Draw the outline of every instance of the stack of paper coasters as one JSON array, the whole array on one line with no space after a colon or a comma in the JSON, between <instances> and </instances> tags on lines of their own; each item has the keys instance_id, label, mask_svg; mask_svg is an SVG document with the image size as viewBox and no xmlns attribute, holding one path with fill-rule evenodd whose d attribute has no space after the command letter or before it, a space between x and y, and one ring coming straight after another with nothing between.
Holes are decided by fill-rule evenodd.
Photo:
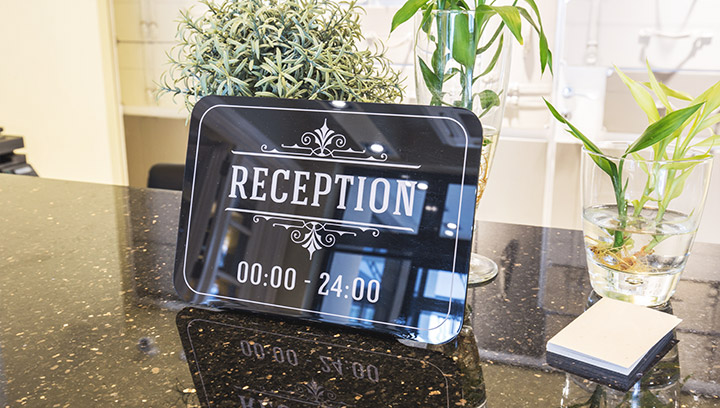
<instances>
[{"instance_id":1,"label":"stack of paper coasters","mask_svg":"<svg viewBox=\"0 0 720 408\"><path fill-rule=\"evenodd\" d=\"M674 338L673 330L682 320L674 316L649 308L607 298L603 298L549 340L547 344L547 363L552 366L601 384L620 390L626 391L643 376L645 372L664 356L677 342Z\"/></svg>"}]
</instances>

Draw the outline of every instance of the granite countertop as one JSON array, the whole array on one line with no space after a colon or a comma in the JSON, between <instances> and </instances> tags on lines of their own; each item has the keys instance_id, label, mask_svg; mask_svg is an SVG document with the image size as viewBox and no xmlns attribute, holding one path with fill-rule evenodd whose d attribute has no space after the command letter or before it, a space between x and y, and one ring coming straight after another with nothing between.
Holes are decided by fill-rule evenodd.
<instances>
[{"instance_id":1,"label":"granite countertop","mask_svg":"<svg viewBox=\"0 0 720 408\"><path fill-rule=\"evenodd\" d=\"M245 313L205 310L182 302L173 289L172 277L181 193L0 175L0 338L0 405L5 406L79 407L96 406L160 407L191 406L280 406L479 406L530 407L590 406L593 398L600 396L611 406L720 406L720 308L718 301L720 246L697 243L671 305L674 313L684 320L676 331L680 342L634 392L641 405L631 405L628 395L588 383L546 365L545 342L585 309L590 289L579 231L483 222L479 247L501 267L498 277L486 285L470 288L467 298L472 326L454 343L442 346L404 345L393 339L329 326L312 326Z\"/></svg>"}]
</instances>

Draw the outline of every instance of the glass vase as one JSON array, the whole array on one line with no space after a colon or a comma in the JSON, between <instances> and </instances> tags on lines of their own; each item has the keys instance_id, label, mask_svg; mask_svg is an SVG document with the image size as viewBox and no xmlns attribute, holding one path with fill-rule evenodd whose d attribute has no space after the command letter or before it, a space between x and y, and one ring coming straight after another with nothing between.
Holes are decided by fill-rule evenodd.
<instances>
[{"instance_id":1,"label":"glass vase","mask_svg":"<svg viewBox=\"0 0 720 408\"><path fill-rule=\"evenodd\" d=\"M698 152L692 153L693 158L680 160L651 160L652 150L643 155L622 157L626 145L615 145L603 148L604 156L583 150L582 163L583 230L585 248L590 279L593 288L599 295L646 306L657 306L666 303L675 291L680 276L688 260L699 223L708 189L713 156ZM620 185L615 185L609 176L596 162L606 161L616 166L620 175ZM618 193L623 197L618 205Z\"/></svg>"},{"instance_id":2,"label":"glass vase","mask_svg":"<svg viewBox=\"0 0 720 408\"><path fill-rule=\"evenodd\" d=\"M504 30L494 37L498 27L491 22L484 25L475 24L475 11L445 10L434 10L426 18L419 14L415 19L416 30L414 52L416 91L418 104L461 107L473 111L481 120L483 131L483 142L476 200L480 201L485 189L498 141L504 112L506 92L509 74L511 35L506 35ZM489 280L497 274L498 268L492 260L478 253L476 240L473 244L468 284L476 284ZM479 140L478 134L474 139ZM477 221L475 229L477 234Z\"/></svg>"}]
</instances>

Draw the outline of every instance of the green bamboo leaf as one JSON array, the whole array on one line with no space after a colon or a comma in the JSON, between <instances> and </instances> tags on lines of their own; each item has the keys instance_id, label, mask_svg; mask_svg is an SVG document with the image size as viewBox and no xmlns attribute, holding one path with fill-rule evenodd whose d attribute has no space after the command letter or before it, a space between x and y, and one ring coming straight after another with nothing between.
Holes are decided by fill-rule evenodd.
<instances>
[{"instance_id":1,"label":"green bamboo leaf","mask_svg":"<svg viewBox=\"0 0 720 408\"><path fill-rule=\"evenodd\" d=\"M564 117L558 112L552 104L543 98L544 101L551 113L555 118L555 119L564 124L570 129L570 133L580 140L585 145L587 149L595 153L603 154L601 150L581 132L576 128Z\"/></svg>"},{"instance_id":2,"label":"green bamboo leaf","mask_svg":"<svg viewBox=\"0 0 720 408\"><path fill-rule=\"evenodd\" d=\"M497 38L501 33L505 27L505 23L501 22L497 28L493 35L487 42L485 45L478 47L476 54L478 55L488 50L495 42ZM482 30L476 25L476 44L479 43ZM477 15L476 14L476 24L478 20Z\"/></svg>"},{"instance_id":3,"label":"green bamboo leaf","mask_svg":"<svg viewBox=\"0 0 720 408\"><path fill-rule=\"evenodd\" d=\"M422 59L418 57L419 63L425 84L432 93L437 92L442 88L442 83L440 79L426 64Z\"/></svg>"},{"instance_id":4,"label":"green bamboo leaf","mask_svg":"<svg viewBox=\"0 0 720 408\"><path fill-rule=\"evenodd\" d=\"M525 2L529 4L533 10L538 20L538 24L541 26L542 26L541 19L541 17L538 6L534 0L525 0Z\"/></svg>"},{"instance_id":5,"label":"green bamboo leaf","mask_svg":"<svg viewBox=\"0 0 720 408\"><path fill-rule=\"evenodd\" d=\"M496 14L494 10L487 8L476 8L475 13L475 29L476 43L479 43L481 36L485 29L488 22L492 16ZM492 37L496 37L498 33L497 31L502 29L506 23L502 22L496 30L496 32ZM491 40L485 47L489 47L492 42Z\"/></svg>"},{"instance_id":6,"label":"green bamboo leaf","mask_svg":"<svg viewBox=\"0 0 720 408\"><path fill-rule=\"evenodd\" d=\"M425 6L428 0L408 0L395 14L393 17L391 27L391 32L395 30L399 25L405 22L411 18L421 7Z\"/></svg>"},{"instance_id":7,"label":"green bamboo leaf","mask_svg":"<svg viewBox=\"0 0 720 408\"><path fill-rule=\"evenodd\" d=\"M441 72L442 68L440 67L440 63L444 57L445 56L441 56L441 47L437 47L439 48L436 48L431 57L431 61L432 67L436 67L435 69L437 72L437 76L440 77L442 76L443 72Z\"/></svg>"},{"instance_id":8,"label":"green bamboo leaf","mask_svg":"<svg viewBox=\"0 0 720 408\"><path fill-rule=\"evenodd\" d=\"M646 65L648 73L650 87L663 105L667 108L667 112L671 112L673 109L669 102L668 98L664 91L660 86L659 82L656 79L647 59L646 60Z\"/></svg>"},{"instance_id":9,"label":"green bamboo leaf","mask_svg":"<svg viewBox=\"0 0 720 408\"><path fill-rule=\"evenodd\" d=\"M705 111L706 115L716 110L720 105L720 81L719 81L709 89L707 100L705 107Z\"/></svg>"},{"instance_id":10,"label":"green bamboo leaf","mask_svg":"<svg viewBox=\"0 0 720 408\"><path fill-rule=\"evenodd\" d=\"M636 152L651 146L670 136L684 124L703 104L698 104L669 113L661 119L651 124L635 142L627 148L625 154Z\"/></svg>"},{"instance_id":11,"label":"green bamboo leaf","mask_svg":"<svg viewBox=\"0 0 720 408\"><path fill-rule=\"evenodd\" d=\"M518 10L521 16L533 27L535 31L539 33L541 31L536 24L534 20L527 10L521 7L517 7Z\"/></svg>"},{"instance_id":12,"label":"green bamboo leaf","mask_svg":"<svg viewBox=\"0 0 720 408\"><path fill-rule=\"evenodd\" d=\"M720 122L720 113L717 114L712 116L702 121L698 126L695 132L699 132L708 128L719 122Z\"/></svg>"},{"instance_id":13,"label":"green bamboo leaf","mask_svg":"<svg viewBox=\"0 0 720 408\"><path fill-rule=\"evenodd\" d=\"M698 147L706 148L710 149L716 146L720 146L720 134L713 134L712 136L708 137L702 141L692 146L694 148L700 148Z\"/></svg>"},{"instance_id":14,"label":"green bamboo leaf","mask_svg":"<svg viewBox=\"0 0 720 408\"><path fill-rule=\"evenodd\" d=\"M461 64L467 67L473 67L475 60L475 46L473 33L470 32L469 26L468 15L464 13L455 16L453 24L454 24L454 28L452 52L452 57Z\"/></svg>"},{"instance_id":15,"label":"green bamboo leaf","mask_svg":"<svg viewBox=\"0 0 720 408\"><path fill-rule=\"evenodd\" d=\"M452 79L455 75L461 74L461 71L457 68L452 68L444 77L443 82L446 83Z\"/></svg>"},{"instance_id":16,"label":"green bamboo leaf","mask_svg":"<svg viewBox=\"0 0 720 408\"><path fill-rule=\"evenodd\" d=\"M420 26L423 31L424 32L428 34L430 33L432 13L435 9L435 7L433 3L431 6L426 8L423 14Z\"/></svg>"},{"instance_id":17,"label":"green bamboo leaf","mask_svg":"<svg viewBox=\"0 0 720 408\"><path fill-rule=\"evenodd\" d=\"M659 86L668 97L672 97L678 99L688 101L692 101L693 99L689 94L679 91L675 90L660 82L659 81ZM649 88L651 88L650 82L642 82L643 85Z\"/></svg>"},{"instance_id":18,"label":"green bamboo leaf","mask_svg":"<svg viewBox=\"0 0 720 408\"><path fill-rule=\"evenodd\" d=\"M667 203L680 196L684 188L684 186L687 180L692 173L693 167L700 163L694 162L693 165L684 170L680 175L675 177L672 182L668 196L664 198L663 202Z\"/></svg>"},{"instance_id":19,"label":"green bamboo leaf","mask_svg":"<svg viewBox=\"0 0 720 408\"><path fill-rule=\"evenodd\" d=\"M702 160L704 160L713 156L709 154L703 154L684 158L679 160L675 160L664 163L660 166L661 169L668 170L684 170L696 166Z\"/></svg>"},{"instance_id":20,"label":"green bamboo leaf","mask_svg":"<svg viewBox=\"0 0 720 408\"><path fill-rule=\"evenodd\" d=\"M453 9L469 10L470 8L467 3L463 0L459 0L457 4L458 5L454 5Z\"/></svg>"},{"instance_id":21,"label":"green bamboo leaf","mask_svg":"<svg viewBox=\"0 0 720 408\"><path fill-rule=\"evenodd\" d=\"M635 100L640 107L646 114L650 123L657 122L660 118L657 108L653 99L649 92L637 82L633 80L623 73L619 68L615 67L615 69L621 79L630 90Z\"/></svg>"},{"instance_id":22,"label":"green bamboo leaf","mask_svg":"<svg viewBox=\"0 0 720 408\"><path fill-rule=\"evenodd\" d=\"M544 73L546 66L552 74L552 55L549 49L547 39L546 37L540 21L540 17L538 13L536 13L538 17L538 23L537 25L527 10L521 7L517 7L520 14L534 29L539 34L539 47L541 67L541 73Z\"/></svg>"},{"instance_id":23,"label":"green bamboo leaf","mask_svg":"<svg viewBox=\"0 0 720 408\"><path fill-rule=\"evenodd\" d=\"M497 6L479 5L476 11L487 12L487 10L491 10L497 13L502 19L518 42L519 44L523 45L523 40L521 30L521 19L520 14L514 6Z\"/></svg>"},{"instance_id":24,"label":"green bamboo leaf","mask_svg":"<svg viewBox=\"0 0 720 408\"><path fill-rule=\"evenodd\" d=\"M504 36L501 36L496 50L490 62L486 68L483 72L473 79L473 82L480 77L488 74L496 65L502 51L504 39Z\"/></svg>"},{"instance_id":25,"label":"green bamboo leaf","mask_svg":"<svg viewBox=\"0 0 720 408\"><path fill-rule=\"evenodd\" d=\"M539 45L541 64L541 73L544 73L544 69L547 67L551 74L553 73L552 68L553 63L552 60L552 54L549 48L546 36L541 30L540 36Z\"/></svg>"},{"instance_id":26,"label":"green bamboo leaf","mask_svg":"<svg viewBox=\"0 0 720 408\"><path fill-rule=\"evenodd\" d=\"M499 106L500 102L499 95L492 90L486 89L478 94L482 109L488 109L495 106Z\"/></svg>"},{"instance_id":27,"label":"green bamboo leaf","mask_svg":"<svg viewBox=\"0 0 720 408\"><path fill-rule=\"evenodd\" d=\"M594 143L575 127L555 109L553 105L543 98L544 101L551 113L558 121L569 127L568 132L582 142L586 149L596 154L600 155L604 154ZM604 157L595 155L594 154L589 156L602 170L610 176L613 180L617 178L617 166L612 162Z\"/></svg>"}]
</instances>

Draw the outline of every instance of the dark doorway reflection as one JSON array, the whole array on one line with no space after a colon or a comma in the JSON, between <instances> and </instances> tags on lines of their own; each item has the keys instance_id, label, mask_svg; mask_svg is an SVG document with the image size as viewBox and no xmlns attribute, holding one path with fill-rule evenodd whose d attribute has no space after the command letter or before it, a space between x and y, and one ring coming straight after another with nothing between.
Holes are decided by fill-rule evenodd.
<instances>
[{"instance_id":1,"label":"dark doorway reflection","mask_svg":"<svg viewBox=\"0 0 720 408\"><path fill-rule=\"evenodd\" d=\"M405 345L390 337L363 334L346 330L339 331L331 327L303 324L242 313L194 308L185 308L178 313L176 321L199 401L204 407L290 407L309 406L332 407L448 407L465 406L480 407L485 405L485 390L474 337L461 335L456 341L435 347L437 351Z\"/></svg>"}]
</instances>

